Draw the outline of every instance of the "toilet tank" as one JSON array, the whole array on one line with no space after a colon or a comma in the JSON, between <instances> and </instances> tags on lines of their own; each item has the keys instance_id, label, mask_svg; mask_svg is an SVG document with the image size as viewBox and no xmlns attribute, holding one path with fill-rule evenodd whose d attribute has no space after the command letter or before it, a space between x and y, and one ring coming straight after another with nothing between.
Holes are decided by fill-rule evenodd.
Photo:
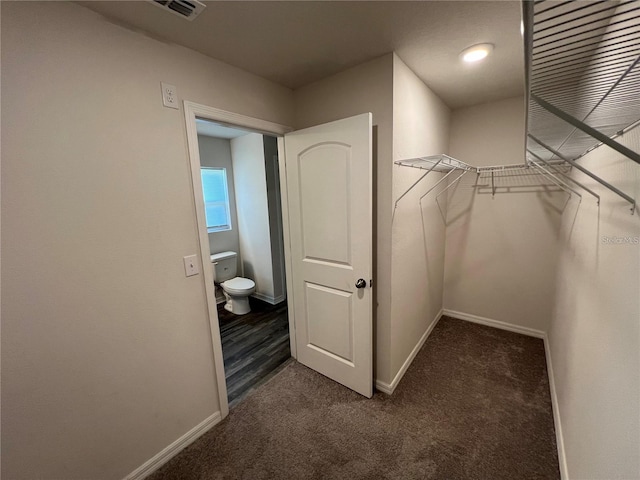
<instances>
[{"instance_id":1,"label":"toilet tank","mask_svg":"<svg viewBox=\"0 0 640 480\"><path fill-rule=\"evenodd\" d=\"M210 256L215 272L215 280L218 284L236 277L237 269L237 256L236 252L230 251L226 251L210 255Z\"/></svg>"}]
</instances>

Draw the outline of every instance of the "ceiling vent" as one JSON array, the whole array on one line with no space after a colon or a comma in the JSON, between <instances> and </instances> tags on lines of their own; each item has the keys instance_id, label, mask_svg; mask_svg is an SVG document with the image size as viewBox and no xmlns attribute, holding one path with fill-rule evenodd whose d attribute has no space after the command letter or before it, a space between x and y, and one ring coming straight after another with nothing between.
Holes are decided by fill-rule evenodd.
<instances>
[{"instance_id":1,"label":"ceiling vent","mask_svg":"<svg viewBox=\"0 0 640 480\"><path fill-rule=\"evenodd\" d=\"M191 21L199 15L204 9L207 6L197 0L149 0L154 4L159 7L183 18Z\"/></svg>"}]
</instances>

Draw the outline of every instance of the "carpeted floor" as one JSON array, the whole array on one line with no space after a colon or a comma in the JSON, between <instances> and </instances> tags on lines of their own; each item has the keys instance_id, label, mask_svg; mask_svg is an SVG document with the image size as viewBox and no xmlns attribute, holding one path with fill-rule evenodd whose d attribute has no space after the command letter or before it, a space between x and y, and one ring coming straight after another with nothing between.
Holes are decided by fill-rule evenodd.
<instances>
[{"instance_id":1,"label":"carpeted floor","mask_svg":"<svg viewBox=\"0 0 640 480\"><path fill-rule=\"evenodd\" d=\"M298 363L294 362L233 409L228 417L154 474L151 479L482 479L559 479L559 471L543 344L541 340L449 318L443 316L392 396L376 393L372 399L366 399Z\"/></svg>"}]
</instances>

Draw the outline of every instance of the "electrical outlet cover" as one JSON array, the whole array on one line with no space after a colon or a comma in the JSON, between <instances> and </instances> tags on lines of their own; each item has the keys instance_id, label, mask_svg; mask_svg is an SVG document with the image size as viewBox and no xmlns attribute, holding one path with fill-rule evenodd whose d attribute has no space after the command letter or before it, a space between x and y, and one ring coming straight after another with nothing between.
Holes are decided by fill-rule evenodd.
<instances>
[{"instance_id":1,"label":"electrical outlet cover","mask_svg":"<svg viewBox=\"0 0 640 480\"><path fill-rule=\"evenodd\" d=\"M161 82L163 105L168 108L179 109L178 101L177 88L173 85Z\"/></svg>"}]
</instances>

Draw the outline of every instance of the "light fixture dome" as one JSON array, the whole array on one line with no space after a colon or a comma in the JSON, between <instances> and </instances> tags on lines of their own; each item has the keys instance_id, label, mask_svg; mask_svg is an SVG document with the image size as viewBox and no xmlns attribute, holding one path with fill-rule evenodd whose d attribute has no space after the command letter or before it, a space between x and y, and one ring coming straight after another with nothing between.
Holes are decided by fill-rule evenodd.
<instances>
[{"instance_id":1,"label":"light fixture dome","mask_svg":"<svg viewBox=\"0 0 640 480\"><path fill-rule=\"evenodd\" d=\"M494 45L489 43L483 43L474 45L467 48L461 52L460 56L464 62L469 63L477 62L487 57L494 49Z\"/></svg>"}]
</instances>

